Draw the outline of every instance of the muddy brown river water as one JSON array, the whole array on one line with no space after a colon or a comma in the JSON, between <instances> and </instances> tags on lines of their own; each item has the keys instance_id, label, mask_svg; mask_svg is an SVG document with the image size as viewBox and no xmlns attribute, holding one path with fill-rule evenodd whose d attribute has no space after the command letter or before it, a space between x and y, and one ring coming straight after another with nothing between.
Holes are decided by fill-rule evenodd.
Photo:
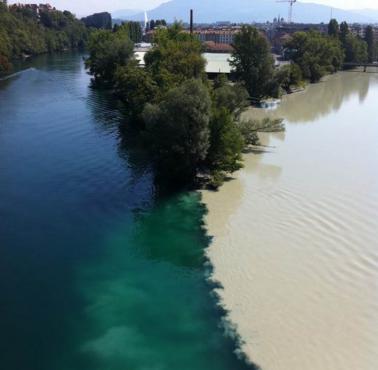
<instances>
[{"instance_id":1,"label":"muddy brown river water","mask_svg":"<svg viewBox=\"0 0 378 370\"><path fill-rule=\"evenodd\" d=\"M261 135L265 146L261 153L252 153L245 156L245 168L237 174L235 179L227 183L217 193L203 192L203 199L209 210L207 221L209 234L215 236L208 253L215 267L214 279L222 283L224 288L219 292L234 324L245 343L244 350L251 360L266 370L376 370L378 366L378 73L344 72L331 77L324 82L309 87L305 92L286 97L276 111L251 110L246 114L253 116L271 115L284 118L287 129L285 133Z\"/></svg>"}]
</instances>

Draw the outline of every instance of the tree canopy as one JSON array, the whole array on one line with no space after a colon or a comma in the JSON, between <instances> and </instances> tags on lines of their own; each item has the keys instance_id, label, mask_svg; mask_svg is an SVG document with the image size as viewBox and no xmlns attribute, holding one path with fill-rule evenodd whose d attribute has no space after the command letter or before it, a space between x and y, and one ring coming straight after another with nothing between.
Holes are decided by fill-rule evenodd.
<instances>
[{"instance_id":1,"label":"tree canopy","mask_svg":"<svg viewBox=\"0 0 378 370\"><path fill-rule=\"evenodd\" d=\"M157 30L154 38L153 47L145 56L145 61L146 69L150 72L154 79L162 90L166 91L171 88L177 86L188 79L197 78L203 79L205 76L205 60L202 56L202 46L199 40L192 35L184 32L182 26L177 23L167 29L161 29Z\"/></svg>"},{"instance_id":2,"label":"tree canopy","mask_svg":"<svg viewBox=\"0 0 378 370\"><path fill-rule=\"evenodd\" d=\"M336 37L336 39L339 35L340 30L339 25L336 19L331 19L328 25L328 35L332 37Z\"/></svg>"},{"instance_id":3,"label":"tree canopy","mask_svg":"<svg viewBox=\"0 0 378 370\"><path fill-rule=\"evenodd\" d=\"M207 89L200 80L192 79L184 82L181 86L171 89L167 94L164 100L159 105L147 105L143 114L155 159L159 170L167 176L181 182L186 182L192 180L203 162L205 161L209 147L209 137L210 133L209 126L211 115L211 103L210 96Z\"/></svg>"},{"instance_id":4,"label":"tree canopy","mask_svg":"<svg viewBox=\"0 0 378 370\"><path fill-rule=\"evenodd\" d=\"M374 35L374 31L372 26L370 25L366 27L365 32L365 37L364 39L367 45L367 50L369 64L376 60L376 45Z\"/></svg>"},{"instance_id":5,"label":"tree canopy","mask_svg":"<svg viewBox=\"0 0 378 370\"><path fill-rule=\"evenodd\" d=\"M91 34L88 44L89 56L86 60L86 66L91 74L92 74L96 83L109 83L113 82L114 75L118 67L126 66L128 62L133 56L133 43L130 39L128 34L122 28L116 33L106 30L97 30Z\"/></svg>"},{"instance_id":6,"label":"tree canopy","mask_svg":"<svg viewBox=\"0 0 378 370\"><path fill-rule=\"evenodd\" d=\"M67 11L62 12L55 10L40 10L39 14L28 8L24 8L13 6L9 8L0 1L0 73L10 70L12 60L20 58L26 55L34 55L84 47L87 41L88 35L88 31L83 23L76 19L74 15Z\"/></svg>"},{"instance_id":7,"label":"tree canopy","mask_svg":"<svg viewBox=\"0 0 378 370\"><path fill-rule=\"evenodd\" d=\"M290 58L294 63L300 67L303 77L312 82L316 82L327 73L332 73L341 68L344 59L344 55L339 41L333 37L329 37L316 31L312 31L308 32L296 32L286 44Z\"/></svg>"},{"instance_id":8,"label":"tree canopy","mask_svg":"<svg viewBox=\"0 0 378 370\"><path fill-rule=\"evenodd\" d=\"M234 49L230 63L233 68L233 72L235 76L245 87L252 98L259 100L269 95L269 83L273 77L273 69L274 63L269 44L267 40L256 28L249 26L243 26L241 30L235 37L233 45Z\"/></svg>"}]
</instances>

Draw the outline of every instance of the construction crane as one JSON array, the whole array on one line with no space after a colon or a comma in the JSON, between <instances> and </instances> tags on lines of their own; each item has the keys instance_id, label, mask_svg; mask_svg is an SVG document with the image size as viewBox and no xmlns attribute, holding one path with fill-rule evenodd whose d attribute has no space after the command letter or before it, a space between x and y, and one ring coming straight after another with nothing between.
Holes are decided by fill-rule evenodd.
<instances>
[{"instance_id":1,"label":"construction crane","mask_svg":"<svg viewBox=\"0 0 378 370\"><path fill-rule=\"evenodd\" d=\"M289 24L292 23L293 6L297 1L298 0L276 0L276 2L281 3L286 2L284 3L289 3L289 11L288 22Z\"/></svg>"}]
</instances>

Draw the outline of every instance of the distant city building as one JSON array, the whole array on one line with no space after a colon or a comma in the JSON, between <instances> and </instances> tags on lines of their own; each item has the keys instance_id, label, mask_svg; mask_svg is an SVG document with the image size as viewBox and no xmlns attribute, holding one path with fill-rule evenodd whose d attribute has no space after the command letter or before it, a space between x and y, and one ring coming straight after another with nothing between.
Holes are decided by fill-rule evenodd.
<instances>
[{"instance_id":1,"label":"distant city building","mask_svg":"<svg viewBox=\"0 0 378 370\"><path fill-rule=\"evenodd\" d=\"M233 43L236 33L240 32L240 28L227 28L213 29L198 29L194 30L194 34L198 36L199 40L202 42L213 42L216 44L226 44L230 45Z\"/></svg>"}]
</instances>

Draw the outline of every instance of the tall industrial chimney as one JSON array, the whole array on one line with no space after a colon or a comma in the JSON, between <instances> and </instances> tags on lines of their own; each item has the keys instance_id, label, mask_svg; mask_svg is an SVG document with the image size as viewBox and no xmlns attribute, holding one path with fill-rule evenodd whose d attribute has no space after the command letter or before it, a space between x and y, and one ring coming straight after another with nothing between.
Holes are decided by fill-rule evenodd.
<instances>
[{"instance_id":1,"label":"tall industrial chimney","mask_svg":"<svg viewBox=\"0 0 378 370\"><path fill-rule=\"evenodd\" d=\"M191 9L190 12L190 34L193 34L193 9Z\"/></svg>"}]
</instances>

